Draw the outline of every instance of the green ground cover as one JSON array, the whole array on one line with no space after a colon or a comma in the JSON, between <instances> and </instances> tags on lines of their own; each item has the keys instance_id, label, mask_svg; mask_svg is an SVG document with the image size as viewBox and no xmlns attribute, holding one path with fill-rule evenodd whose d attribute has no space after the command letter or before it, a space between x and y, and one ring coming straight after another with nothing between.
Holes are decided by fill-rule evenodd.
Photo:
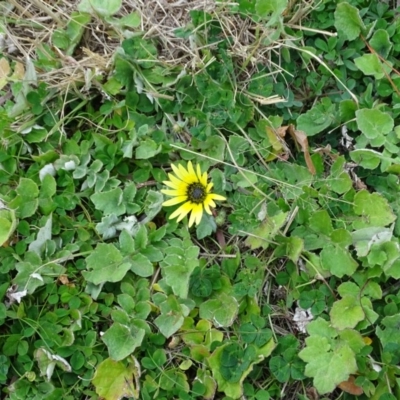
<instances>
[{"instance_id":1,"label":"green ground cover","mask_svg":"<svg viewBox=\"0 0 400 400\"><path fill-rule=\"evenodd\" d=\"M370 0L293 0L183 1L135 0L28 1L0 0L0 397L12 400L139 399L143 400L242 399L352 399L395 400L400 398L400 225L399 221L400 125L400 21L393 3Z\"/></svg>"}]
</instances>

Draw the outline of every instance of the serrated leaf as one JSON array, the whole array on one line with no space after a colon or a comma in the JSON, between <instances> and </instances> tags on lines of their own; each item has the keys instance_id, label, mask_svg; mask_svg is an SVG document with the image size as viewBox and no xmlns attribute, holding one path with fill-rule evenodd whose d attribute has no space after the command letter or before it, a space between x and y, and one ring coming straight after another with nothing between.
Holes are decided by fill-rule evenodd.
<instances>
[{"instance_id":1,"label":"serrated leaf","mask_svg":"<svg viewBox=\"0 0 400 400\"><path fill-rule=\"evenodd\" d=\"M328 243L322 250L320 256L322 267L327 270L332 274L340 278L346 275L351 277L358 267L358 263L354 260L349 251L341 246L332 243Z\"/></svg>"},{"instance_id":2,"label":"serrated leaf","mask_svg":"<svg viewBox=\"0 0 400 400\"><path fill-rule=\"evenodd\" d=\"M146 256L139 253L130 258L130 268L132 272L141 277L147 277L152 276L154 272L154 268L153 265Z\"/></svg>"},{"instance_id":3,"label":"serrated leaf","mask_svg":"<svg viewBox=\"0 0 400 400\"><path fill-rule=\"evenodd\" d=\"M387 200L378 193L370 193L366 190L361 190L354 196L354 212L362 218L352 223L355 229L359 229L369 227L382 227L394 222L396 218Z\"/></svg>"},{"instance_id":4,"label":"serrated leaf","mask_svg":"<svg viewBox=\"0 0 400 400\"><path fill-rule=\"evenodd\" d=\"M340 300L335 302L332 307L330 314L332 325L335 328L342 330L348 328L354 328L358 322L362 321L365 317L363 309L358 298L353 296L345 296Z\"/></svg>"},{"instance_id":5,"label":"serrated leaf","mask_svg":"<svg viewBox=\"0 0 400 400\"><path fill-rule=\"evenodd\" d=\"M266 249L270 246L270 242L279 231L279 230L284 224L286 220L288 213L282 212L278 214L271 217L267 217L259 226L253 229L249 230L250 234L245 241L245 244L252 249L260 248Z\"/></svg>"},{"instance_id":6,"label":"serrated leaf","mask_svg":"<svg viewBox=\"0 0 400 400\"><path fill-rule=\"evenodd\" d=\"M331 348L330 342L327 338L316 335L306 338L306 347L299 352L299 357L307 363L305 370L305 375L314 378L313 383L320 394L332 392L338 384L348 379L350 375L357 371L357 365L354 352L348 345L339 346L335 348Z\"/></svg>"},{"instance_id":7,"label":"serrated leaf","mask_svg":"<svg viewBox=\"0 0 400 400\"><path fill-rule=\"evenodd\" d=\"M323 99L323 101L319 103L314 106L304 114L300 115L297 120L297 129L302 131L308 136L313 136L321 132L326 129L331 125L335 118L335 105L331 103L329 99Z\"/></svg>"},{"instance_id":8,"label":"serrated leaf","mask_svg":"<svg viewBox=\"0 0 400 400\"><path fill-rule=\"evenodd\" d=\"M143 141L140 144L136 149L135 154L136 159L147 159L153 157L161 151L161 145L157 144L154 140L148 138Z\"/></svg>"},{"instance_id":9,"label":"serrated leaf","mask_svg":"<svg viewBox=\"0 0 400 400\"><path fill-rule=\"evenodd\" d=\"M376 169L379 165L382 159L383 159L383 155L379 152L371 149L358 149L350 152L350 156L352 160L362 167L366 169Z\"/></svg>"},{"instance_id":10,"label":"serrated leaf","mask_svg":"<svg viewBox=\"0 0 400 400\"><path fill-rule=\"evenodd\" d=\"M136 399L139 398L139 389L135 387L136 378L137 380L140 376L139 367L137 362L135 359L135 366L131 363L127 364L122 362L118 362L108 358L103 361L98 365L95 373L92 382L98 395L105 400L120 400L123 398L132 398Z\"/></svg>"},{"instance_id":11,"label":"serrated leaf","mask_svg":"<svg viewBox=\"0 0 400 400\"><path fill-rule=\"evenodd\" d=\"M360 16L357 8L353 6L346 2L338 3L336 10L334 14L335 22L334 22L336 29L344 33L346 37L349 41L355 40L365 28L365 26Z\"/></svg>"},{"instance_id":12,"label":"serrated leaf","mask_svg":"<svg viewBox=\"0 0 400 400\"><path fill-rule=\"evenodd\" d=\"M373 139L381 136L386 135L393 130L394 125L394 121L392 117L387 113L381 111L377 109L363 109L356 111L357 126L368 139Z\"/></svg>"},{"instance_id":13,"label":"serrated leaf","mask_svg":"<svg viewBox=\"0 0 400 400\"><path fill-rule=\"evenodd\" d=\"M98 210L103 211L104 214L107 215L113 214L117 216L124 214L126 210L125 204L123 202L123 193L120 188L116 188L109 191L98 193L94 193L90 198Z\"/></svg>"},{"instance_id":14,"label":"serrated leaf","mask_svg":"<svg viewBox=\"0 0 400 400\"><path fill-rule=\"evenodd\" d=\"M216 298L208 300L200 305L200 309L199 311L201 319L207 319L213 322L213 323L217 328L222 327L228 327L232 325L238 313L239 305L235 297L232 296L225 293L220 293Z\"/></svg>"},{"instance_id":15,"label":"serrated leaf","mask_svg":"<svg viewBox=\"0 0 400 400\"><path fill-rule=\"evenodd\" d=\"M135 349L140 346L144 337L145 331L142 329L134 327L134 332L132 332L130 328L115 321L112 326L105 332L102 338L108 349L110 357L115 361L119 361L125 358L134 352Z\"/></svg>"},{"instance_id":16,"label":"serrated leaf","mask_svg":"<svg viewBox=\"0 0 400 400\"><path fill-rule=\"evenodd\" d=\"M82 274L86 280L95 284L96 285L106 282L118 282L122 280L132 265L126 260L125 260L119 250L113 245L100 243L90 255L86 258L87 271L82 271Z\"/></svg>"},{"instance_id":17,"label":"serrated leaf","mask_svg":"<svg viewBox=\"0 0 400 400\"><path fill-rule=\"evenodd\" d=\"M375 53L371 54L365 54L361 56L354 59L355 65L366 75L371 75L375 77L375 79L382 79L385 75L384 65L382 64L377 55Z\"/></svg>"}]
</instances>

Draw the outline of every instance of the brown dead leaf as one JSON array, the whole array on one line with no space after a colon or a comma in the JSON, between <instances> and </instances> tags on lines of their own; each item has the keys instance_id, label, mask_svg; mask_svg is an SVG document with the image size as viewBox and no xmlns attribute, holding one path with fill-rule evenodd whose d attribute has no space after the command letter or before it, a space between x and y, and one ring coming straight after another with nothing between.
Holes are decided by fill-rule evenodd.
<instances>
[{"instance_id":1,"label":"brown dead leaf","mask_svg":"<svg viewBox=\"0 0 400 400\"><path fill-rule=\"evenodd\" d=\"M355 384L355 377L352 375L350 375L349 379L346 381L342 382L337 386L343 391L356 396L363 394L363 389Z\"/></svg>"},{"instance_id":2,"label":"brown dead leaf","mask_svg":"<svg viewBox=\"0 0 400 400\"><path fill-rule=\"evenodd\" d=\"M315 175L316 173L315 167L310 156L309 149L308 140L306 135L303 131L297 130L295 129L293 125L289 125L288 129L287 130L292 137L300 146L304 154L305 158L306 164L311 174Z\"/></svg>"},{"instance_id":3,"label":"brown dead leaf","mask_svg":"<svg viewBox=\"0 0 400 400\"><path fill-rule=\"evenodd\" d=\"M69 287L75 287L75 285L69 281L68 277L65 275L60 275L58 279L60 283Z\"/></svg>"},{"instance_id":4,"label":"brown dead leaf","mask_svg":"<svg viewBox=\"0 0 400 400\"><path fill-rule=\"evenodd\" d=\"M306 393L309 400L319 400L319 396L317 390L313 387L311 387L306 389Z\"/></svg>"},{"instance_id":5,"label":"brown dead leaf","mask_svg":"<svg viewBox=\"0 0 400 400\"><path fill-rule=\"evenodd\" d=\"M11 70L8 60L5 58L1 58L0 61L0 90L7 84L8 80L7 78Z\"/></svg>"},{"instance_id":6,"label":"brown dead leaf","mask_svg":"<svg viewBox=\"0 0 400 400\"><path fill-rule=\"evenodd\" d=\"M20 62L17 61L15 64L14 69L14 71L12 75L12 79L19 80L23 79L25 75L25 70L24 65Z\"/></svg>"}]
</instances>

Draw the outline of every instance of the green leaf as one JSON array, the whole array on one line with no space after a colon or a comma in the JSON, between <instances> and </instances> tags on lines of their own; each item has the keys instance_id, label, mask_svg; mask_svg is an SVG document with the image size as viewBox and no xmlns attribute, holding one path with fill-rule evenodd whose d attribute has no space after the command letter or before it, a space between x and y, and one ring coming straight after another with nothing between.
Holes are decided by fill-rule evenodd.
<instances>
[{"instance_id":1,"label":"green leaf","mask_svg":"<svg viewBox=\"0 0 400 400\"><path fill-rule=\"evenodd\" d=\"M120 400L125 397L128 398L139 398L139 388L135 388L135 383L139 376L139 365L135 359L135 365L115 361L109 358L107 358L98 365L95 373L92 382L98 395L105 400Z\"/></svg>"},{"instance_id":2,"label":"green leaf","mask_svg":"<svg viewBox=\"0 0 400 400\"><path fill-rule=\"evenodd\" d=\"M174 295L170 295L165 301L160 304L161 314L160 316L156 318L154 322L159 329L162 334L167 338L173 335L176 331L180 329L183 324L185 318L189 313L189 309L185 306L180 304Z\"/></svg>"},{"instance_id":3,"label":"green leaf","mask_svg":"<svg viewBox=\"0 0 400 400\"><path fill-rule=\"evenodd\" d=\"M365 317L365 315L362 307L361 307L359 299L353 296L346 296L339 300L334 303L330 312L331 321L334 328L341 330L348 328L354 328L358 322L362 321Z\"/></svg>"},{"instance_id":4,"label":"green leaf","mask_svg":"<svg viewBox=\"0 0 400 400\"><path fill-rule=\"evenodd\" d=\"M266 345L259 349L256 349L251 352L249 350L247 353L239 348L236 343L226 343L223 345L218 347L208 359L208 363L212 371L213 376L218 385L218 390L223 392L228 396L234 399L239 399L243 394L243 382L248 375L253 369L254 365L262 361L270 355L275 346L274 342L271 339ZM242 356L239 366L239 360L238 355ZM228 371L229 376L226 375Z\"/></svg>"},{"instance_id":5,"label":"green leaf","mask_svg":"<svg viewBox=\"0 0 400 400\"><path fill-rule=\"evenodd\" d=\"M297 120L297 129L305 132L306 136L313 136L321 132L329 127L336 118L335 111L335 105L331 103L330 99L325 98L319 103L314 106L304 114L300 115Z\"/></svg>"},{"instance_id":6,"label":"green leaf","mask_svg":"<svg viewBox=\"0 0 400 400\"><path fill-rule=\"evenodd\" d=\"M348 250L344 249L342 246L332 243L328 243L322 250L320 255L322 267L326 270L330 271L334 275L340 278L346 275L351 277L356 270L358 266L357 262L354 260Z\"/></svg>"},{"instance_id":7,"label":"green leaf","mask_svg":"<svg viewBox=\"0 0 400 400\"><path fill-rule=\"evenodd\" d=\"M299 352L299 357L307 363L305 370L305 375L314 378L313 383L320 394L332 392L338 384L348 379L350 375L356 373L357 369L357 364L353 350L346 344L340 346L332 347L327 338L316 335L306 338L306 347Z\"/></svg>"},{"instance_id":8,"label":"green leaf","mask_svg":"<svg viewBox=\"0 0 400 400\"><path fill-rule=\"evenodd\" d=\"M216 298L208 300L200 305L199 314L202 319L207 319L213 322L216 327L228 327L232 325L237 315L239 309L239 305L235 297L232 296L225 293L220 293Z\"/></svg>"},{"instance_id":9,"label":"green leaf","mask_svg":"<svg viewBox=\"0 0 400 400\"><path fill-rule=\"evenodd\" d=\"M310 218L309 225L312 230L318 233L323 234L329 236L333 230L332 222L330 217L327 211L325 210L321 210L312 214Z\"/></svg>"},{"instance_id":10,"label":"green leaf","mask_svg":"<svg viewBox=\"0 0 400 400\"><path fill-rule=\"evenodd\" d=\"M16 217L23 219L32 216L35 212L37 208L38 204L38 200L39 190L37 184L33 180L26 178L21 178L18 186L16 189L17 195L18 196L9 203L9 207L16 210Z\"/></svg>"},{"instance_id":11,"label":"green leaf","mask_svg":"<svg viewBox=\"0 0 400 400\"><path fill-rule=\"evenodd\" d=\"M352 160L362 167L366 169L376 169L379 165L382 158L383 160L383 155L377 151L370 149L358 149L350 152L350 156Z\"/></svg>"},{"instance_id":12,"label":"green leaf","mask_svg":"<svg viewBox=\"0 0 400 400\"><path fill-rule=\"evenodd\" d=\"M112 244L106 244L100 243L90 255L86 258L87 271L82 271L82 274L86 280L95 284L96 285L107 282L118 282L122 280L131 266L130 262L124 259L119 250Z\"/></svg>"},{"instance_id":13,"label":"green leaf","mask_svg":"<svg viewBox=\"0 0 400 400\"><path fill-rule=\"evenodd\" d=\"M245 241L245 244L252 249L260 248L266 249L270 246L270 242L279 231L279 230L285 223L288 213L282 212L278 214L271 217L267 217L259 226L254 229L250 229L249 232L250 234Z\"/></svg>"},{"instance_id":14,"label":"green leaf","mask_svg":"<svg viewBox=\"0 0 400 400\"><path fill-rule=\"evenodd\" d=\"M385 226L395 221L396 217L393 212L387 200L378 193L370 193L366 190L361 190L355 195L353 208L355 213L361 216L360 220L353 222L354 229L359 229L369 227Z\"/></svg>"},{"instance_id":15,"label":"green leaf","mask_svg":"<svg viewBox=\"0 0 400 400\"><path fill-rule=\"evenodd\" d=\"M67 361L63 358L57 355L53 355L47 350L43 348L40 348L34 351L34 357L38 363L41 374L41 376L46 376L47 380L50 380L53 374L55 366L59 367L64 371L71 372L71 367Z\"/></svg>"},{"instance_id":16,"label":"green leaf","mask_svg":"<svg viewBox=\"0 0 400 400\"><path fill-rule=\"evenodd\" d=\"M374 53L372 54L365 54L361 56L354 59L355 65L366 75L370 75L375 77L375 79L382 79L385 75L385 70L384 66L379 59L377 55Z\"/></svg>"},{"instance_id":17,"label":"green leaf","mask_svg":"<svg viewBox=\"0 0 400 400\"><path fill-rule=\"evenodd\" d=\"M103 211L104 214L107 215L113 214L117 216L124 214L126 210L125 204L123 202L123 193L120 188L116 188L106 192L94 193L90 198L97 209Z\"/></svg>"},{"instance_id":18,"label":"green leaf","mask_svg":"<svg viewBox=\"0 0 400 400\"><path fill-rule=\"evenodd\" d=\"M343 32L346 38L350 41L355 40L365 28L364 24L360 17L358 9L346 2L338 3L334 16L335 20L334 24L337 30Z\"/></svg>"},{"instance_id":19,"label":"green leaf","mask_svg":"<svg viewBox=\"0 0 400 400\"><path fill-rule=\"evenodd\" d=\"M392 43L390 42L390 38L388 32L383 29L379 29L374 32L374 33L369 43L373 48L382 58L387 59L388 56L392 47Z\"/></svg>"},{"instance_id":20,"label":"green leaf","mask_svg":"<svg viewBox=\"0 0 400 400\"><path fill-rule=\"evenodd\" d=\"M147 277L152 276L154 272L154 268L152 263L151 263L147 257L139 253L133 256L130 260L130 268L132 272L141 277Z\"/></svg>"},{"instance_id":21,"label":"green leaf","mask_svg":"<svg viewBox=\"0 0 400 400\"><path fill-rule=\"evenodd\" d=\"M154 140L148 138L143 141L140 144L136 149L135 154L136 159L148 159L152 157L153 157L161 151L161 145L157 144Z\"/></svg>"},{"instance_id":22,"label":"green leaf","mask_svg":"<svg viewBox=\"0 0 400 400\"><path fill-rule=\"evenodd\" d=\"M2 208L3 204L0 198L0 247L8 240L9 240L15 230L16 226L16 221L15 214L14 210L10 209Z\"/></svg>"},{"instance_id":23,"label":"green leaf","mask_svg":"<svg viewBox=\"0 0 400 400\"><path fill-rule=\"evenodd\" d=\"M387 113L381 111L377 109L363 109L356 111L357 126L368 139L373 139L381 136L386 135L393 130L394 125L394 121L392 117Z\"/></svg>"},{"instance_id":24,"label":"green leaf","mask_svg":"<svg viewBox=\"0 0 400 400\"><path fill-rule=\"evenodd\" d=\"M101 0L89 0L89 3L92 8L100 15L105 17L109 17L117 13L120 9L122 5L122 0L109 0L105 1Z\"/></svg>"},{"instance_id":25,"label":"green leaf","mask_svg":"<svg viewBox=\"0 0 400 400\"><path fill-rule=\"evenodd\" d=\"M191 240L187 240L178 242L180 247L173 246L164 250L166 255L164 259L160 264L163 276L168 284L176 295L182 298L186 298L188 293L190 276L199 263L198 259L199 249L197 246L193 246Z\"/></svg>"},{"instance_id":26,"label":"green leaf","mask_svg":"<svg viewBox=\"0 0 400 400\"><path fill-rule=\"evenodd\" d=\"M264 19L267 19L267 25L274 24L282 18L281 15L286 8L288 1L286 0L256 0L255 7L255 11L258 16Z\"/></svg>"},{"instance_id":27,"label":"green leaf","mask_svg":"<svg viewBox=\"0 0 400 400\"><path fill-rule=\"evenodd\" d=\"M133 327L133 330L126 326L116 322L114 322L112 326L105 332L102 338L108 349L110 357L115 361L119 361L125 358L134 352L135 349L140 346L143 340L145 334L144 330L139 328Z\"/></svg>"}]
</instances>

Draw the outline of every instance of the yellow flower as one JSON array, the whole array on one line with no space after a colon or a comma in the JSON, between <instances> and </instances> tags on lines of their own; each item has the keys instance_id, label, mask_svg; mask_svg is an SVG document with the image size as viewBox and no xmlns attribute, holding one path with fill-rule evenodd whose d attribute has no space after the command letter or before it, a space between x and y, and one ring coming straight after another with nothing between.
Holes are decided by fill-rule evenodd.
<instances>
[{"instance_id":1,"label":"yellow flower","mask_svg":"<svg viewBox=\"0 0 400 400\"><path fill-rule=\"evenodd\" d=\"M208 214L212 214L210 207L216 207L214 200L225 200L226 198L221 195L210 193L214 183L207 183L208 177L206 172L202 173L199 165L197 165L196 172L190 160L186 169L181 165L171 165L175 176L168 173L169 181L162 182L171 189L160 190L161 192L173 198L164 202L162 206L171 206L184 203L170 215L170 219L178 217L178 222L191 212L188 227L191 227L195 221L196 225L200 223L204 209Z\"/></svg>"}]
</instances>

